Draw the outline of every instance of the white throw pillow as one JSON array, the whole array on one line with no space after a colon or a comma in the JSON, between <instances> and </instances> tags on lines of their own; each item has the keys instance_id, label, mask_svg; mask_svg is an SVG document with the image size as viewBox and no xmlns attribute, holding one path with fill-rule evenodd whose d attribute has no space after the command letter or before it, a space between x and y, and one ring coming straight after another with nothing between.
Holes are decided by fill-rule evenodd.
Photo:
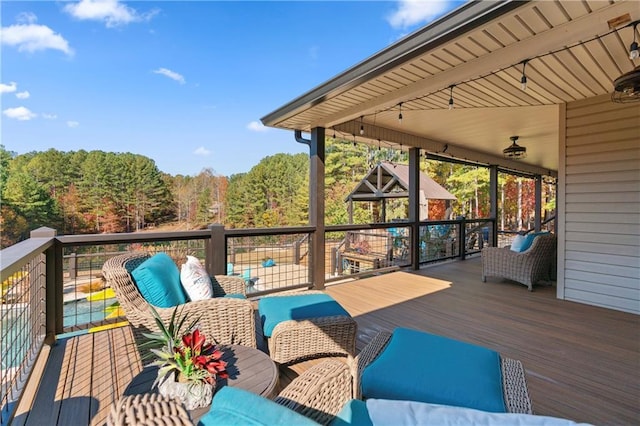
<instances>
[{"instance_id":1,"label":"white throw pillow","mask_svg":"<svg viewBox=\"0 0 640 426\"><path fill-rule=\"evenodd\" d=\"M193 256L187 256L187 262L181 266L180 279L184 289L191 301L208 299L213 297L213 291L211 279L207 271L197 258Z\"/></svg>"},{"instance_id":2,"label":"white throw pillow","mask_svg":"<svg viewBox=\"0 0 640 426\"><path fill-rule=\"evenodd\" d=\"M512 426L516 425L539 426L566 426L589 425L582 423L577 423L571 420L554 417L528 414L487 412L468 408L450 406L420 402L368 399L365 403L371 422L375 426L429 425L448 426L470 425L479 426Z\"/></svg>"}]
</instances>

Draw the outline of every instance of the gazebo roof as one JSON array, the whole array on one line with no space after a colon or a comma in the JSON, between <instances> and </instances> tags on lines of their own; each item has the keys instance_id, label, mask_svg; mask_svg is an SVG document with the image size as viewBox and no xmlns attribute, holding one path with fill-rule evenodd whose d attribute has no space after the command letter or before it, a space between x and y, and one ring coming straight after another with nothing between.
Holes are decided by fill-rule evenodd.
<instances>
[{"instance_id":1,"label":"gazebo roof","mask_svg":"<svg viewBox=\"0 0 640 426\"><path fill-rule=\"evenodd\" d=\"M383 199L408 197L409 179L409 167L406 165L387 162L380 162L362 179L351 193L347 196L346 200L363 201L377 201ZM419 187L421 191L426 199L456 200L456 197L424 173L421 172Z\"/></svg>"}]
</instances>

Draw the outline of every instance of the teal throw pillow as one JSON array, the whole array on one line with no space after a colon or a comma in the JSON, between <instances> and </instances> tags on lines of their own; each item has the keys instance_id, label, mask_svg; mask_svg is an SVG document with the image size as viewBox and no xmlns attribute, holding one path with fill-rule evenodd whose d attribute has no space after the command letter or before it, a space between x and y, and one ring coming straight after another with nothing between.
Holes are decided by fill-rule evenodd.
<instances>
[{"instance_id":1,"label":"teal throw pillow","mask_svg":"<svg viewBox=\"0 0 640 426\"><path fill-rule=\"evenodd\" d=\"M155 307L167 308L186 303L187 299L180 281L180 273L176 264L166 253L158 253L145 261L132 271L131 274L138 289L147 302Z\"/></svg>"},{"instance_id":2,"label":"teal throw pillow","mask_svg":"<svg viewBox=\"0 0 640 426\"><path fill-rule=\"evenodd\" d=\"M210 411L200 419L197 426L242 425L283 425L318 426L316 422L296 412L265 398L242 389L226 386L215 392Z\"/></svg>"},{"instance_id":3,"label":"teal throw pillow","mask_svg":"<svg viewBox=\"0 0 640 426\"><path fill-rule=\"evenodd\" d=\"M524 252L532 246L534 240L537 236L550 234L547 230L534 233L530 233L526 235L522 235L518 234L512 242L511 246L511 250L517 252Z\"/></svg>"},{"instance_id":4,"label":"teal throw pillow","mask_svg":"<svg viewBox=\"0 0 640 426\"><path fill-rule=\"evenodd\" d=\"M313 318L332 316L350 316L348 312L336 301L330 296L326 294L301 294L301 295L266 297L260 299L258 307L263 327L263 332L265 337L270 337L276 325L284 321L293 320L301 320Z\"/></svg>"},{"instance_id":5,"label":"teal throw pillow","mask_svg":"<svg viewBox=\"0 0 640 426\"><path fill-rule=\"evenodd\" d=\"M492 412L506 412L503 395L500 357L498 353L489 349L452 339L415 330L399 328L394 331L387 346L378 357L363 371L361 382L362 395L366 399L372 398L398 400L409 400L472 408Z\"/></svg>"}]
</instances>

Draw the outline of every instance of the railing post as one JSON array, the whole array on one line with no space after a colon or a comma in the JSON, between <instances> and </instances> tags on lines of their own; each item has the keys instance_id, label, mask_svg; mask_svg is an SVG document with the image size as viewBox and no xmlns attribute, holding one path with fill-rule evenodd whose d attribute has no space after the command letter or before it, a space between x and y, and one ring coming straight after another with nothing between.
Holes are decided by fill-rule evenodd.
<instances>
[{"instance_id":1,"label":"railing post","mask_svg":"<svg viewBox=\"0 0 640 426\"><path fill-rule=\"evenodd\" d=\"M226 252L227 250L225 236L225 229L223 225L219 224L210 224L209 228L211 232L211 237L206 247L206 266L207 270L210 275L226 275L226 260L227 256Z\"/></svg>"},{"instance_id":2,"label":"railing post","mask_svg":"<svg viewBox=\"0 0 640 426\"><path fill-rule=\"evenodd\" d=\"M459 255L461 260L465 260L466 256L466 222L464 216L459 216L459 236L460 234L459 243Z\"/></svg>"},{"instance_id":3,"label":"railing post","mask_svg":"<svg viewBox=\"0 0 640 426\"><path fill-rule=\"evenodd\" d=\"M293 262L296 266L300 264L300 241L296 240L293 244Z\"/></svg>"},{"instance_id":4,"label":"railing post","mask_svg":"<svg viewBox=\"0 0 640 426\"><path fill-rule=\"evenodd\" d=\"M57 230L45 227L34 230L30 233L30 238L53 238L55 244L45 251L45 301L44 305L45 311L45 343L51 345L56 344L56 335L62 333L63 329L63 252L62 245L56 238Z\"/></svg>"},{"instance_id":5,"label":"railing post","mask_svg":"<svg viewBox=\"0 0 640 426\"><path fill-rule=\"evenodd\" d=\"M77 254L72 252L69 256L68 265L69 279L73 279L77 278Z\"/></svg>"}]
</instances>

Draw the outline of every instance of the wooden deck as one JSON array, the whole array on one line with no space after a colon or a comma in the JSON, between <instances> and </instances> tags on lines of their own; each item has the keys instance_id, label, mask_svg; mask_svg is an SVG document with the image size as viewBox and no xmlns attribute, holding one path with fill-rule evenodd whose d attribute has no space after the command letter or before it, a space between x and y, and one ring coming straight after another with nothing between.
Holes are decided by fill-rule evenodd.
<instances>
[{"instance_id":1,"label":"wooden deck","mask_svg":"<svg viewBox=\"0 0 640 426\"><path fill-rule=\"evenodd\" d=\"M558 300L553 287L537 287L530 293L523 285L494 279L482 284L480 278L480 263L478 258L426 268L416 273L398 272L331 286L327 290L359 321L358 350L362 348L378 330L399 327L410 327L489 347L509 357L521 360L525 367L535 414L555 416L601 425L640 424L640 316ZM141 369L136 350L130 345L131 335L126 327L63 340L52 349L42 383L33 400L33 405L22 404L13 424L34 425L51 424L70 425L103 424L111 403L119 397L129 382ZM281 386L314 362L309 361L281 369Z\"/></svg>"}]
</instances>

